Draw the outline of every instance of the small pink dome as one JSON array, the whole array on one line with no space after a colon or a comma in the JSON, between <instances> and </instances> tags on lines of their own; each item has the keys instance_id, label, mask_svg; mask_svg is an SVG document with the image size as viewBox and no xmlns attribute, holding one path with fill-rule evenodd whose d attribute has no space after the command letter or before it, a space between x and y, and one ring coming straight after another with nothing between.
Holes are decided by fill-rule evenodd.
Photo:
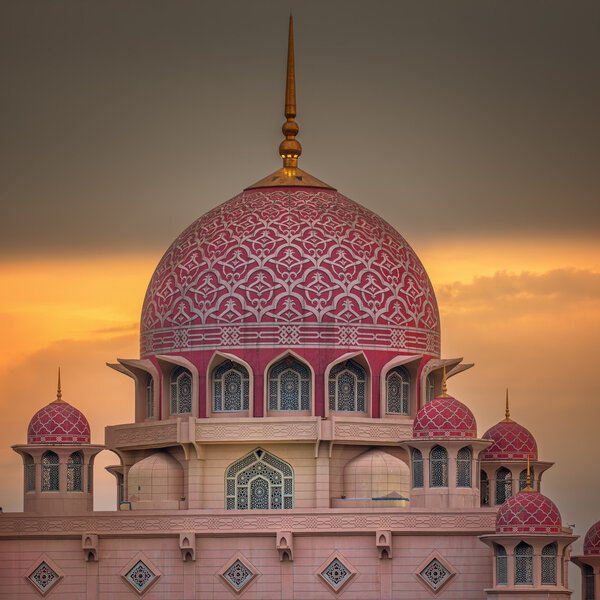
<instances>
[{"instance_id":1,"label":"small pink dome","mask_svg":"<svg viewBox=\"0 0 600 600\"><path fill-rule=\"evenodd\" d=\"M600 520L593 525L588 530L584 539L584 555L600 555Z\"/></svg>"},{"instance_id":2,"label":"small pink dome","mask_svg":"<svg viewBox=\"0 0 600 600\"><path fill-rule=\"evenodd\" d=\"M537 492L527 491L522 491L506 500L497 513L496 522L496 533L560 533L562 526L560 512L554 503L547 497Z\"/></svg>"},{"instance_id":3,"label":"small pink dome","mask_svg":"<svg viewBox=\"0 0 600 600\"><path fill-rule=\"evenodd\" d=\"M488 460L492 461L505 460L525 460L528 458L536 461L538 457L536 440L529 430L514 421L502 421L498 423L485 432L481 438L493 441L492 445L490 446L480 454L480 460Z\"/></svg>"},{"instance_id":4,"label":"small pink dome","mask_svg":"<svg viewBox=\"0 0 600 600\"><path fill-rule=\"evenodd\" d=\"M477 430L475 418L469 408L451 396L443 396L434 399L419 410L414 421L413 438L440 437L476 438Z\"/></svg>"},{"instance_id":5,"label":"small pink dome","mask_svg":"<svg viewBox=\"0 0 600 600\"><path fill-rule=\"evenodd\" d=\"M28 444L74 444L90 444L90 429L88 421L80 411L66 402L62 401L54 401L38 411L31 420L28 427Z\"/></svg>"}]
</instances>

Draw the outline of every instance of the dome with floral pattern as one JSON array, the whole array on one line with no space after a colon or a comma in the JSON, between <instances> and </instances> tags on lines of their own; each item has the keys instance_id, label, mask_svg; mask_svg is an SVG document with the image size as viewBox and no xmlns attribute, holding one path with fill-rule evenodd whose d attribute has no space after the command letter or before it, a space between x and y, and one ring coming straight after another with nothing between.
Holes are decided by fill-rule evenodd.
<instances>
[{"instance_id":1,"label":"dome with floral pattern","mask_svg":"<svg viewBox=\"0 0 600 600\"><path fill-rule=\"evenodd\" d=\"M77 409L65 401L57 400L39 410L30 421L27 434L28 444L90 444L90 428L86 417Z\"/></svg>"},{"instance_id":2,"label":"dome with floral pattern","mask_svg":"<svg viewBox=\"0 0 600 600\"><path fill-rule=\"evenodd\" d=\"M533 491L522 491L504 501L497 514L496 521L496 533L560 533L562 526L560 512L554 503L548 498L540 493Z\"/></svg>"},{"instance_id":3,"label":"dome with floral pattern","mask_svg":"<svg viewBox=\"0 0 600 600\"><path fill-rule=\"evenodd\" d=\"M152 277L144 301L141 320L141 352L143 356L245 348L254 353L258 348L305 347L382 350L395 353L439 356L440 344L439 316L434 291L424 268L414 251L397 231L380 217L332 189L282 186L248 189L195 221L174 242L162 258Z\"/></svg>"},{"instance_id":4,"label":"dome with floral pattern","mask_svg":"<svg viewBox=\"0 0 600 600\"><path fill-rule=\"evenodd\" d=\"M584 550L584 555L600 555L600 521L598 521L588 529L585 537L583 546Z\"/></svg>"},{"instance_id":5,"label":"dome with floral pattern","mask_svg":"<svg viewBox=\"0 0 600 600\"><path fill-rule=\"evenodd\" d=\"M485 432L481 438L494 442L480 454L480 460L490 461L521 460L537 460L538 456L536 440L528 429L509 419L507 419L498 423Z\"/></svg>"},{"instance_id":6,"label":"dome with floral pattern","mask_svg":"<svg viewBox=\"0 0 600 600\"><path fill-rule=\"evenodd\" d=\"M415 418L413 426L413 438L477 438L477 428L475 418L468 407L451 396L443 395L433 400L421 408Z\"/></svg>"}]
</instances>

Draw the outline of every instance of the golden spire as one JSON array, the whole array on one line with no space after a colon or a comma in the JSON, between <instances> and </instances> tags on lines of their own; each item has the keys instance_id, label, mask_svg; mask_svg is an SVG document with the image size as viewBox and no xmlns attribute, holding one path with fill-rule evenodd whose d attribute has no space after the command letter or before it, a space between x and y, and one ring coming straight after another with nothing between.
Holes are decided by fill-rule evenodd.
<instances>
[{"instance_id":1,"label":"golden spire","mask_svg":"<svg viewBox=\"0 0 600 600\"><path fill-rule=\"evenodd\" d=\"M446 364L444 360L443 365L443 371L442 388L442 392L441 397L449 397L449 395L447 392L447 385L446 368Z\"/></svg>"},{"instance_id":2,"label":"golden spire","mask_svg":"<svg viewBox=\"0 0 600 600\"><path fill-rule=\"evenodd\" d=\"M302 148L300 144L295 138L299 130L298 124L295 122L296 112L295 72L293 30L293 18L290 13L289 27L286 85L284 112L286 120L281 129L285 137L279 147L279 153L283 161L283 168L278 170L248 187L245 190L267 187L308 187L334 190L334 188L298 168L298 158L302 152Z\"/></svg>"},{"instance_id":3,"label":"golden spire","mask_svg":"<svg viewBox=\"0 0 600 600\"><path fill-rule=\"evenodd\" d=\"M505 413L505 417L503 421L504 422L512 422L514 421L510 418L509 401L508 392L508 388L506 388L506 396Z\"/></svg>"},{"instance_id":4,"label":"golden spire","mask_svg":"<svg viewBox=\"0 0 600 600\"><path fill-rule=\"evenodd\" d=\"M283 168L296 168L298 165L298 158L301 154L302 148L300 144L295 138L300 128L295 121L296 110L295 75L293 31L293 17L290 13L289 24L288 49L287 64L286 87L284 113L287 120L282 127L282 131L286 139L282 141L279 147L279 152L283 160Z\"/></svg>"},{"instance_id":5,"label":"golden spire","mask_svg":"<svg viewBox=\"0 0 600 600\"><path fill-rule=\"evenodd\" d=\"M55 401L53 402L60 403L65 402L62 398L61 380L61 376L60 367L58 367L58 375L57 392L57 396Z\"/></svg>"},{"instance_id":6,"label":"golden spire","mask_svg":"<svg viewBox=\"0 0 600 600\"><path fill-rule=\"evenodd\" d=\"M528 455L527 460L527 470L526 487L521 491L526 492L531 492L535 491L531 486L531 477L530 462L530 458Z\"/></svg>"}]
</instances>

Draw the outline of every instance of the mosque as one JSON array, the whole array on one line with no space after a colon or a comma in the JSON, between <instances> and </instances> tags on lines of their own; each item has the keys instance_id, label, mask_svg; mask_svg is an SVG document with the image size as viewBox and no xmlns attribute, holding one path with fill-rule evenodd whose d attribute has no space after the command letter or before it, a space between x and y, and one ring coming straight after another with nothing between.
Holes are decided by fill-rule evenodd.
<instances>
[{"instance_id":1,"label":"mosque","mask_svg":"<svg viewBox=\"0 0 600 600\"><path fill-rule=\"evenodd\" d=\"M0 514L0 597L8 599L179 599L310 600L477 599L565 600L571 597L566 574L569 559L582 568L583 599L600 599L600 521L586 533L583 556L570 558L573 531L562 523L558 507L541 492L543 474L553 465L539 457L534 434L510 418L507 395L505 418L480 436L471 409L448 393L446 381L472 366L455 357L440 357L440 321L434 290L418 257L399 233L376 215L298 167L293 34L290 17L284 134L279 150L284 166L192 223L169 247L151 278L142 307L140 358L122 359L110 366L134 380L135 423L107 426L104 446L90 444L90 427L83 413L61 397L60 374L57 398L32 416L25 443L13 446L24 462L24 513ZM105 448L115 451L121 463L112 467L119 511L93 512L93 458Z\"/></svg>"}]
</instances>

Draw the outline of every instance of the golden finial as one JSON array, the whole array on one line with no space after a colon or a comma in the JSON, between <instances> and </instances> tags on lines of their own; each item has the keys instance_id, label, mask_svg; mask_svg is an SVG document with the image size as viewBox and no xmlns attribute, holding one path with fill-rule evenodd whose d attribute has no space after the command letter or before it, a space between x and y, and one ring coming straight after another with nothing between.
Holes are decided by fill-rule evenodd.
<instances>
[{"instance_id":1,"label":"golden finial","mask_svg":"<svg viewBox=\"0 0 600 600\"><path fill-rule=\"evenodd\" d=\"M533 492L534 490L531 486L531 477L530 462L530 458L528 455L527 460L527 470L526 487L521 491L528 492Z\"/></svg>"},{"instance_id":2,"label":"golden finial","mask_svg":"<svg viewBox=\"0 0 600 600\"><path fill-rule=\"evenodd\" d=\"M506 396L505 413L505 417L504 422L512 422L514 421L510 418L509 401L508 392L508 388L506 388Z\"/></svg>"},{"instance_id":3,"label":"golden finial","mask_svg":"<svg viewBox=\"0 0 600 600\"><path fill-rule=\"evenodd\" d=\"M295 121L296 110L295 76L294 53L293 30L293 17L290 13L289 24L287 67L285 102L284 112L287 120L282 127L282 131L286 139L282 141L279 147L279 152L283 160L283 168L296 168L298 165L298 158L301 154L302 148L300 144L295 138L299 131L299 127Z\"/></svg>"},{"instance_id":4,"label":"golden finial","mask_svg":"<svg viewBox=\"0 0 600 600\"><path fill-rule=\"evenodd\" d=\"M61 376L60 367L58 367L58 375L57 392L57 396L55 402L60 403L65 401L62 398L61 380Z\"/></svg>"},{"instance_id":5,"label":"golden finial","mask_svg":"<svg viewBox=\"0 0 600 600\"><path fill-rule=\"evenodd\" d=\"M449 397L448 393L447 392L447 385L446 368L446 364L444 360L443 365L443 371L442 388L442 392L441 397Z\"/></svg>"}]
</instances>

